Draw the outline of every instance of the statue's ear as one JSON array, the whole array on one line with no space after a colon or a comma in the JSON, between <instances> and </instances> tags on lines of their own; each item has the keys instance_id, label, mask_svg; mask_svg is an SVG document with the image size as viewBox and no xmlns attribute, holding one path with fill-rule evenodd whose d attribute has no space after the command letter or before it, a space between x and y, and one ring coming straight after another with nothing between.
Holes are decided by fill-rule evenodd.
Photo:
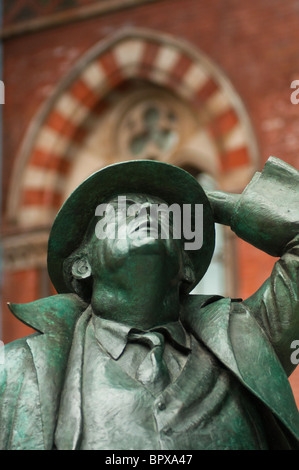
<instances>
[{"instance_id":1,"label":"statue's ear","mask_svg":"<svg viewBox=\"0 0 299 470\"><path fill-rule=\"evenodd\" d=\"M73 262L72 269L72 276L76 279L80 280L81 279L85 279L91 276L91 267L87 258L87 257L84 256L77 259Z\"/></svg>"}]
</instances>

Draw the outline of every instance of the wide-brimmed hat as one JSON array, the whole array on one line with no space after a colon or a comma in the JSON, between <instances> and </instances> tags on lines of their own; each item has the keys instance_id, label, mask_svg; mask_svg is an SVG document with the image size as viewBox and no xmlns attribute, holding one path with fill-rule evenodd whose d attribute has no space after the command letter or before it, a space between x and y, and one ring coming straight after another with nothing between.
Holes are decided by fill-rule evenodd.
<instances>
[{"instance_id":1,"label":"wide-brimmed hat","mask_svg":"<svg viewBox=\"0 0 299 470\"><path fill-rule=\"evenodd\" d=\"M190 204L194 211L195 204L203 204L202 228L203 232L203 242L201 248L197 250L189 250L188 254L193 264L196 279L194 285L198 283L207 271L214 251L215 239L214 219L211 207L205 192L195 178L185 171L175 166L165 163L149 160L134 160L110 165L93 174L77 187L63 204L55 219L50 233L48 247L48 271L52 282L58 293L69 293L70 289L64 280L63 263L80 245L91 221L95 216L95 210L98 205L107 201L114 196L134 193L151 195L161 199L170 205L175 203L181 205Z\"/></svg>"}]
</instances>

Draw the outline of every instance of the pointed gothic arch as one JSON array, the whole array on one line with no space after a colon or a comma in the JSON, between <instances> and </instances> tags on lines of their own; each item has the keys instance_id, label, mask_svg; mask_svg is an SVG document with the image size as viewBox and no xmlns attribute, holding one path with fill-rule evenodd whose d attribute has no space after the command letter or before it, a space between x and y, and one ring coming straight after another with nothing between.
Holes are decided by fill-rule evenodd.
<instances>
[{"instance_id":1,"label":"pointed gothic arch","mask_svg":"<svg viewBox=\"0 0 299 470\"><path fill-rule=\"evenodd\" d=\"M204 138L213 143L221 175L220 186L228 190L231 179L237 180L242 189L258 165L259 158L257 145L254 133L244 105L224 73L200 51L184 41L179 40L167 35L143 29L127 29L97 44L79 61L68 75L57 87L54 93L31 123L17 159L9 197L7 212L7 221L17 226L35 226L51 224L54 217L63 200L63 189L72 164L72 155L82 144L88 132L88 122L99 117L109 105L108 97L110 92L133 79L140 79L168 90L201 114L202 123L199 136L193 140L184 152L180 152L173 157L172 163L181 164L185 157L189 159L196 153L196 147Z\"/></svg>"}]
</instances>

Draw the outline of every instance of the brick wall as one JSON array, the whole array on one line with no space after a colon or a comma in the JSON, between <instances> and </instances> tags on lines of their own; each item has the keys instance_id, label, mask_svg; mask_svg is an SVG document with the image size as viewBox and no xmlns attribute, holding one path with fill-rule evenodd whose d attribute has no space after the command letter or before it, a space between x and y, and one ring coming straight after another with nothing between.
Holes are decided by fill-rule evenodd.
<instances>
[{"instance_id":1,"label":"brick wall","mask_svg":"<svg viewBox=\"0 0 299 470\"><path fill-rule=\"evenodd\" d=\"M78 7L94 4L98 1L104 4L105 0L4 0L3 5L4 26L9 25L51 15L69 10Z\"/></svg>"}]
</instances>

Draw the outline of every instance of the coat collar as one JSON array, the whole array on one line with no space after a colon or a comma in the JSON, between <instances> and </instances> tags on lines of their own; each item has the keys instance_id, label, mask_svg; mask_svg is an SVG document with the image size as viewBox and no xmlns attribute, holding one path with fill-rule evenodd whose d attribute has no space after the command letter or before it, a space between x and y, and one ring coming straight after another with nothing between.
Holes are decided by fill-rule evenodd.
<instances>
[{"instance_id":1,"label":"coat collar","mask_svg":"<svg viewBox=\"0 0 299 470\"><path fill-rule=\"evenodd\" d=\"M107 320L92 314L92 321L96 338L99 343L112 358L116 360L121 356L127 345L131 333L143 333L148 332L145 330L140 330L124 324L119 323L115 321ZM175 321L153 328L148 331L155 331L164 333L175 346L179 349L190 351L187 344L187 337L184 329L180 321Z\"/></svg>"}]
</instances>

